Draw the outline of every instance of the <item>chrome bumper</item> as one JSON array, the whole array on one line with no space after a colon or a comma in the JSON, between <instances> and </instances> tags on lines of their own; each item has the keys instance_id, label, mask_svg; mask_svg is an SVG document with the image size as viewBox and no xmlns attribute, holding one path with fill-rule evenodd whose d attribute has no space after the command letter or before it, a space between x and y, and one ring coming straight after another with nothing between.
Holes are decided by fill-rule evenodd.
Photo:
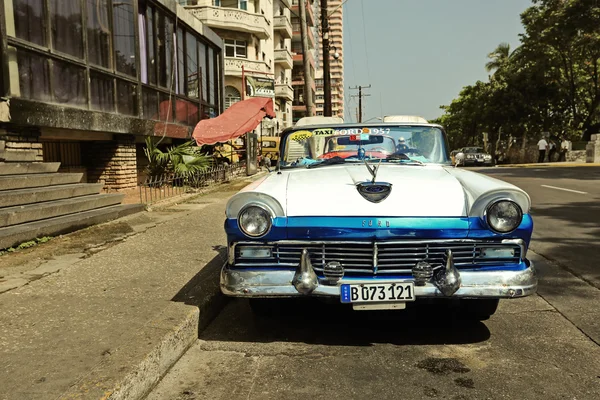
<instances>
[{"instance_id":1,"label":"chrome bumper","mask_svg":"<svg viewBox=\"0 0 600 400\"><path fill-rule=\"evenodd\" d=\"M302 293L292 284L297 271L291 270L235 269L225 265L221 273L221 289L224 294L237 297L287 297L310 296L323 296L340 297L340 286L344 284L371 283L391 281L412 281L412 278L402 279L371 279L345 278L332 285L318 277L318 283L308 296ZM460 271L460 287L450 296L446 296L431 282L427 282L420 286L415 286L415 297L420 298L514 298L535 294L537 287L537 279L534 264L527 260L529 267L523 270L515 271Z\"/></svg>"}]
</instances>

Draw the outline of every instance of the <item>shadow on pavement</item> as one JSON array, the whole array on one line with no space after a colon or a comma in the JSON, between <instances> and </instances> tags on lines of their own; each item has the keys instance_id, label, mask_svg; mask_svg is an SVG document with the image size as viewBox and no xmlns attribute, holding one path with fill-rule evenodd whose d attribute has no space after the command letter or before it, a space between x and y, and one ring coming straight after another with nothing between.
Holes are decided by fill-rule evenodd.
<instances>
[{"instance_id":1,"label":"shadow on pavement","mask_svg":"<svg viewBox=\"0 0 600 400\"><path fill-rule=\"evenodd\" d=\"M483 322L460 320L446 308L425 304L407 308L401 311L355 311L350 307L338 303L330 304L317 300L308 299L296 300L273 300L280 311L269 317L258 316L253 313L246 299L234 299L208 328L201 333L200 339L210 341L255 342L263 343L276 342L299 342L309 344L348 346L370 346L374 343L386 343L400 345L455 344L478 343L489 339L491 333Z\"/></svg>"},{"instance_id":2,"label":"shadow on pavement","mask_svg":"<svg viewBox=\"0 0 600 400\"><path fill-rule=\"evenodd\" d=\"M228 299L221 292L219 278L221 269L226 261L227 251L225 247L221 246L215 246L214 249L220 253L203 267L199 262L199 272L186 284L179 291L170 301L179 302L198 307L200 311L199 325L198 330L199 333L215 318L225 305Z\"/></svg>"}]
</instances>

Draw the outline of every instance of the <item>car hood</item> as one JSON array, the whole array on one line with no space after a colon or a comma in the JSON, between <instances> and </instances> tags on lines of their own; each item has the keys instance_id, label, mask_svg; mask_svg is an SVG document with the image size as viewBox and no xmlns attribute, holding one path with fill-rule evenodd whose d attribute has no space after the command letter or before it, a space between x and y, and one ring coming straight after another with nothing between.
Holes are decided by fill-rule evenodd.
<instances>
[{"instance_id":1,"label":"car hood","mask_svg":"<svg viewBox=\"0 0 600 400\"><path fill-rule=\"evenodd\" d=\"M495 199L511 199L519 204L525 213L529 212L530 204L529 196L519 188L505 182L480 174L462 169L437 165L381 165L377 174L377 182L391 183L392 187L390 195L384 200L378 203L373 203L365 199L358 191L356 184L371 181L371 175L364 164L326 166L312 169L301 168L284 170L272 173L252 183L230 199L227 208L227 217L236 218L240 209L250 203L261 203L271 209L276 216L296 217L301 216L351 216L424 217L453 217L482 216L486 206Z\"/></svg>"}]
</instances>

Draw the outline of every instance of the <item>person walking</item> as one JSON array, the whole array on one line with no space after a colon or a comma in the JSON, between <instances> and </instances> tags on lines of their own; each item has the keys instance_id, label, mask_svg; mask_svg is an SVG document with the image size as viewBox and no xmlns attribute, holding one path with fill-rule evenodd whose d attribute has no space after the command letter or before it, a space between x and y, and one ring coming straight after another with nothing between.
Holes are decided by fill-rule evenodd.
<instances>
[{"instance_id":1,"label":"person walking","mask_svg":"<svg viewBox=\"0 0 600 400\"><path fill-rule=\"evenodd\" d=\"M567 139L563 138L562 138L561 142L561 146L559 154L559 162L561 161L566 162L566 154L569 149L569 142Z\"/></svg>"},{"instance_id":2,"label":"person walking","mask_svg":"<svg viewBox=\"0 0 600 400\"><path fill-rule=\"evenodd\" d=\"M550 141L549 146L548 160L549 162L553 162L554 156L556 152L556 145L554 141Z\"/></svg>"},{"instance_id":3,"label":"person walking","mask_svg":"<svg viewBox=\"0 0 600 400\"><path fill-rule=\"evenodd\" d=\"M538 163L543 163L545 158L546 152L548 149L548 142L542 137L538 142L537 144L539 152Z\"/></svg>"}]
</instances>

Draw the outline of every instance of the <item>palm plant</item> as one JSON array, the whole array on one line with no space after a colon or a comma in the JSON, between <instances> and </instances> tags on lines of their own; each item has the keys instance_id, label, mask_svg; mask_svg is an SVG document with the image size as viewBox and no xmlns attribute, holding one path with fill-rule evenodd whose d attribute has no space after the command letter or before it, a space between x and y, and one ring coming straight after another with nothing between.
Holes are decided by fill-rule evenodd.
<instances>
[{"instance_id":1,"label":"palm plant","mask_svg":"<svg viewBox=\"0 0 600 400\"><path fill-rule=\"evenodd\" d=\"M508 61L511 55L509 43L500 43L493 52L489 53L487 57L491 60L486 63L485 67L488 72L495 71L501 69Z\"/></svg>"},{"instance_id":2,"label":"palm plant","mask_svg":"<svg viewBox=\"0 0 600 400\"><path fill-rule=\"evenodd\" d=\"M147 167L146 166L149 177L155 177L172 172L181 176L187 177L206 170L212 166L212 157L201 153L200 148L195 145L194 141L190 141L179 145L168 147L165 152L157 148L161 141L155 142L152 137L146 137L146 147L144 151L149 163Z\"/></svg>"}]
</instances>

